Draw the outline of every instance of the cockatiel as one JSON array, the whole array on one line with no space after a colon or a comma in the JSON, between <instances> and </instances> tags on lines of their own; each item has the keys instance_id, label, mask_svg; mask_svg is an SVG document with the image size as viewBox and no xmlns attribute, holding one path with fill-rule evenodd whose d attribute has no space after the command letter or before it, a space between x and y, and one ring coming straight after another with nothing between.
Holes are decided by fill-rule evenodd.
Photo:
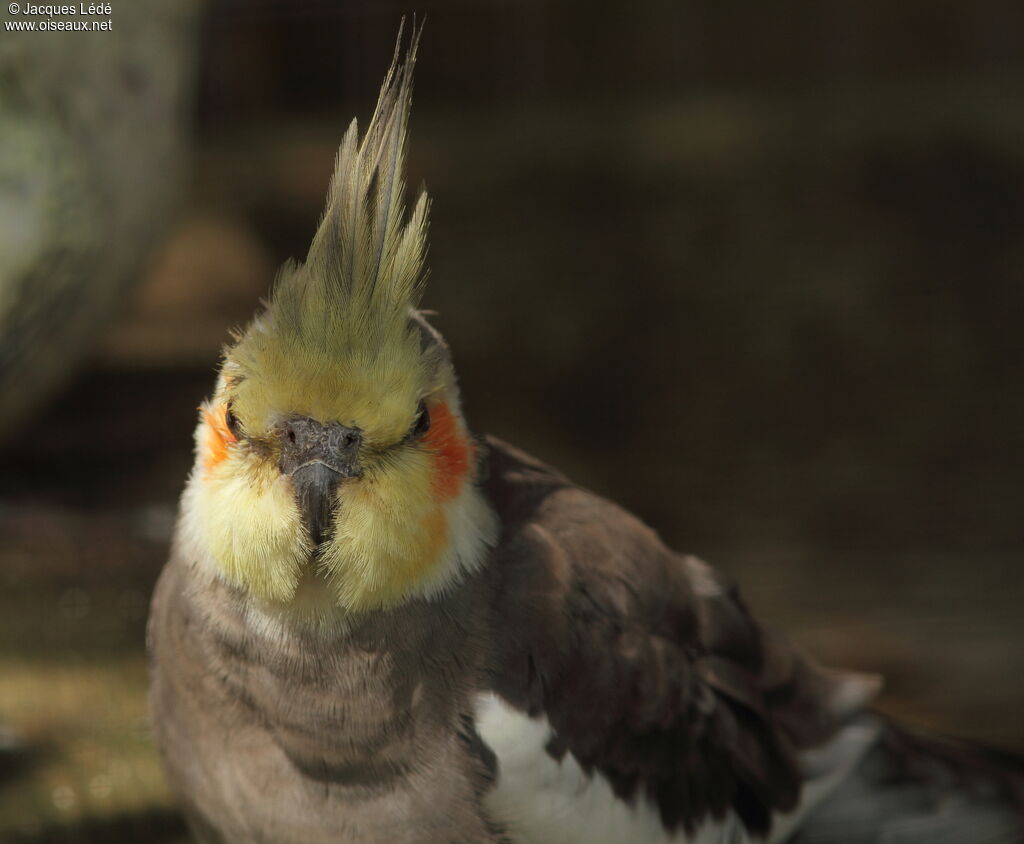
<instances>
[{"instance_id":1,"label":"cockatiel","mask_svg":"<svg viewBox=\"0 0 1024 844\"><path fill-rule=\"evenodd\" d=\"M184 493L172 553L154 594L150 623L153 722L157 741L194 833L201 842L524 844L722 844L762 840L798 844L1015 841L1022 838L1020 766L964 746L914 738L865 711L878 683L869 677L823 669L753 620L727 579L701 560L672 552L639 520L500 440L474 437L463 418L452 360L443 340L416 309L423 285L428 201L423 192L406 215L403 176L416 37L403 63L397 53L364 136L353 121L341 144L324 214L304 263L285 266L265 308L227 350L213 396L200 410L194 468Z\"/></svg>"}]
</instances>

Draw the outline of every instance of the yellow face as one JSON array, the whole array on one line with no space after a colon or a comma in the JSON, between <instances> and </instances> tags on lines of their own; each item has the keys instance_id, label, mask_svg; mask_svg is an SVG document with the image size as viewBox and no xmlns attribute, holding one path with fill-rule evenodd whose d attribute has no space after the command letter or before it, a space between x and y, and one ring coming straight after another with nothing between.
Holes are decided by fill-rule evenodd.
<instances>
[{"instance_id":1,"label":"yellow face","mask_svg":"<svg viewBox=\"0 0 1024 844\"><path fill-rule=\"evenodd\" d=\"M183 551L257 600L292 609L338 607L353 611L389 606L413 596L437 593L478 564L496 531L495 518L475 486L476 451L460 413L453 372L436 335L413 314L423 285L428 201L422 191L406 218L404 199L404 164L416 38L402 64L397 58L386 76L375 111L361 141L354 120L341 143L322 219L304 262L284 265L267 308L229 350L214 397L203 407L197 433L197 461L184 495L179 536Z\"/></svg>"},{"instance_id":2,"label":"yellow face","mask_svg":"<svg viewBox=\"0 0 1024 844\"><path fill-rule=\"evenodd\" d=\"M311 593L328 594L330 605L353 611L389 606L411 597L440 591L478 563L494 534L494 517L475 486L476 449L460 413L454 379L446 360L433 377L400 378L379 368L359 368L350 360L292 375L291 382L241 367L229 354L214 397L202 407L196 439L196 464L183 500L183 528L192 553L213 564L218 574L262 602L299 608Z\"/></svg>"}]
</instances>

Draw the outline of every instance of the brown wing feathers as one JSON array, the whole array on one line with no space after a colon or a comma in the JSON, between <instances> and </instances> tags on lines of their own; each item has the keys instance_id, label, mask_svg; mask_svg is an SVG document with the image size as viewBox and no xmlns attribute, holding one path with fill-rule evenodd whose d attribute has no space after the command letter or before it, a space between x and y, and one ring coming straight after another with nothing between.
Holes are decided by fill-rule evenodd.
<instances>
[{"instance_id":1,"label":"brown wing feathers","mask_svg":"<svg viewBox=\"0 0 1024 844\"><path fill-rule=\"evenodd\" d=\"M837 729L858 694L847 677L823 672L780 640L766 635L755 625L733 589L699 559L672 554L649 528L611 503L569 484L563 477L499 441L490 440L487 491L505 526L492 568L494 641L491 664L493 688L508 702L534 715L546 714L554 732L548 751L557 758L570 751L585 770L599 770L623 799L644 793L656 802L666 827L692 829L709 814L717 818L733 808L752 832L767 831L772 811L793 808L800 793L795 750L825 739ZM861 684L860 702L869 696L871 684Z\"/></svg>"}]
</instances>

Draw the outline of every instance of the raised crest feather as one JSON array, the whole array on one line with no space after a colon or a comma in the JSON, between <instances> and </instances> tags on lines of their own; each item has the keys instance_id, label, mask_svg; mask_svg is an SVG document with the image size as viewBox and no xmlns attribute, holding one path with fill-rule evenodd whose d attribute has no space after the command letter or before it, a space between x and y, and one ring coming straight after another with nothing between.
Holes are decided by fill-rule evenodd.
<instances>
[{"instance_id":1,"label":"raised crest feather","mask_svg":"<svg viewBox=\"0 0 1024 844\"><path fill-rule=\"evenodd\" d=\"M352 121L339 148L326 206L303 267L281 274L270 302L276 329L307 332L323 321L333 335L341 324L357 335L355 319L373 334L395 330L395 321L404 327L409 311L419 302L424 276L428 198L421 190L407 221L405 215L405 164L414 67L421 28L414 31L403 62L401 55L402 31L365 135L360 142L357 119Z\"/></svg>"},{"instance_id":2,"label":"raised crest feather","mask_svg":"<svg viewBox=\"0 0 1024 844\"><path fill-rule=\"evenodd\" d=\"M353 119L340 145L324 211L304 263L287 263L279 274L266 309L228 352L228 359L242 379L232 397L256 427L268 423L277 407L321 418L341 418L365 427L383 419L382 440L400 435L398 427L409 422L421 397L430 391L437 361L421 348L419 327L412 320L423 290L429 198L421 189L410 213L406 214L404 174L414 69L421 28L414 26L403 58L403 26L372 117L361 140L357 121ZM336 401L310 401L312 393L336 395Z\"/></svg>"}]
</instances>

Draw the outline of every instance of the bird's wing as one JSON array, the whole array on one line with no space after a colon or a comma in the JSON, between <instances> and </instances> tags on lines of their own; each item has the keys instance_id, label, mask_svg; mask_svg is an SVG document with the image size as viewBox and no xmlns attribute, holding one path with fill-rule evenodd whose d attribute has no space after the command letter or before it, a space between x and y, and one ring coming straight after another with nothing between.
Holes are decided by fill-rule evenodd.
<instances>
[{"instance_id":1,"label":"bird's wing","mask_svg":"<svg viewBox=\"0 0 1024 844\"><path fill-rule=\"evenodd\" d=\"M698 559L671 552L651 529L612 503L575 486L553 470L498 440L489 439L485 488L504 528L488 571L492 583L493 627L489 667L492 690L509 705L531 716L546 716L552 731L546 751L557 759L569 753L585 772L599 771L620 798L643 794L657 805L664 828L693 830L709 817L738 816L751 834L766 832L773 814L794 808L800 795L799 751L824 743L865 706L877 689L877 679L822 669L780 637L757 625L726 578Z\"/></svg>"},{"instance_id":2,"label":"bird's wing","mask_svg":"<svg viewBox=\"0 0 1024 844\"><path fill-rule=\"evenodd\" d=\"M891 724L884 724L879 738L852 771L830 794L809 812L787 844L878 844L1021 844L1024 840L1024 758L963 742L916 734Z\"/></svg>"}]
</instances>

